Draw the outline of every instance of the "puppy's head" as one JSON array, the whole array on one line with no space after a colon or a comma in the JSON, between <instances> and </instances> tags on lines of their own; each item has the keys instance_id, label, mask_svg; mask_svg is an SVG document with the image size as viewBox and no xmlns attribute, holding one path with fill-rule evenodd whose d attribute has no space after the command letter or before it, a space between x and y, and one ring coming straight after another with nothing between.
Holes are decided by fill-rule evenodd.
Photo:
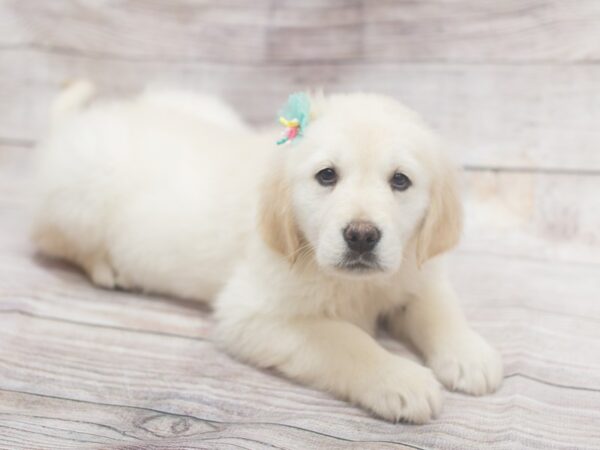
<instances>
[{"instance_id":1,"label":"puppy's head","mask_svg":"<svg viewBox=\"0 0 600 450\"><path fill-rule=\"evenodd\" d=\"M441 152L435 138L417 115L391 99L375 95L354 94L311 98L311 121L302 138L279 149L278 158L268 173L261 204L260 225L263 237L272 248L292 261L307 256L313 258L320 267L340 274L359 275L395 272L399 268L407 251L411 251L419 265L428 259L447 250L457 242L461 231L461 210L453 171Z\"/></svg>"}]
</instances>

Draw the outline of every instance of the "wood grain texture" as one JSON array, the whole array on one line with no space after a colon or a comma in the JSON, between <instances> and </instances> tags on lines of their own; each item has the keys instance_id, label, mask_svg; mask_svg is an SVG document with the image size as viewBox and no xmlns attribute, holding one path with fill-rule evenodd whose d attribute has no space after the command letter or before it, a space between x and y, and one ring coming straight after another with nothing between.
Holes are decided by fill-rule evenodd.
<instances>
[{"instance_id":1,"label":"wood grain texture","mask_svg":"<svg viewBox=\"0 0 600 450\"><path fill-rule=\"evenodd\" d=\"M291 1L187 0L165 1L129 0L115 2L81 1L72 0L44 2L6 0L1 3L0 28L7 31L0 36L0 45L11 48L37 48L60 54L81 54L87 57L165 61L207 61L236 64L340 62L491 62L495 63L534 62L597 62L600 58L600 43L597 24L600 19L600 5L594 0L563 1L557 0L528 0L390 1L341 0L331 1Z\"/></svg>"},{"instance_id":2,"label":"wood grain texture","mask_svg":"<svg viewBox=\"0 0 600 450\"><path fill-rule=\"evenodd\" d=\"M470 167L587 172L600 173L600 153L597 148L600 137L600 128L596 125L600 119L600 66L479 66L406 64L402 65L349 64L342 67L332 64L292 68L276 66L232 66L207 63L171 63L89 59L77 56L52 55L20 50L0 52L0 97L8 101L0 102L0 138L10 142L31 142L42 135L47 123L49 104L65 80L80 76L93 78L106 93L123 94L139 91L146 83L188 87L221 95L238 108L252 123L273 123L274 114L290 92L320 85L328 91L340 92L361 90L386 94L402 100L420 113L439 131L458 160Z\"/></svg>"},{"instance_id":3,"label":"wood grain texture","mask_svg":"<svg viewBox=\"0 0 600 450\"><path fill-rule=\"evenodd\" d=\"M131 92L153 82L188 86L225 96L254 123L269 122L290 91L321 86L330 91L364 90L384 93L405 101L439 129L462 163L474 167L538 170L600 172L599 132L600 108L600 78L598 29L600 6L595 0L571 2L536 0L477 1L473 0L408 2L348 0L344 1L274 2L263 0L257 2L205 0L90 2L63 0L49 2L4 0L0 5L0 83L0 111L0 141L31 142L43 134L50 99L65 80L80 76L93 77L107 92Z\"/></svg>"},{"instance_id":4,"label":"wood grain texture","mask_svg":"<svg viewBox=\"0 0 600 450\"><path fill-rule=\"evenodd\" d=\"M355 442L330 436L316 434L299 427L273 424L210 421L187 414L180 414L143 407L133 407L75 400L70 400L47 396L10 391L0 391L0 402L13 412L9 415L0 413L0 429L13 438L12 443L30 442L31 448L109 448L118 449L170 449L245 448L257 449L274 448L388 449L415 448L389 442ZM267 443L265 437L271 435L273 440ZM15 448L0 443L0 448ZM273 428L279 432L272 434Z\"/></svg>"}]
</instances>

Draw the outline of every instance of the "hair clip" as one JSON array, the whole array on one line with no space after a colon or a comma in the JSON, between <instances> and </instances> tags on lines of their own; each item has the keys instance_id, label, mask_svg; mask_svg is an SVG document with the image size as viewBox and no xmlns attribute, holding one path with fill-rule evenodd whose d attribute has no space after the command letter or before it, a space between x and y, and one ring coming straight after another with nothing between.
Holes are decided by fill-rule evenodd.
<instances>
[{"instance_id":1,"label":"hair clip","mask_svg":"<svg viewBox=\"0 0 600 450\"><path fill-rule=\"evenodd\" d=\"M291 142L302 136L309 122L310 108L310 101L308 95L305 93L295 93L290 95L286 104L280 112L279 122L286 128L281 139L277 141L277 145L281 145L287 142Z\"/></svg>"}]
</instances>

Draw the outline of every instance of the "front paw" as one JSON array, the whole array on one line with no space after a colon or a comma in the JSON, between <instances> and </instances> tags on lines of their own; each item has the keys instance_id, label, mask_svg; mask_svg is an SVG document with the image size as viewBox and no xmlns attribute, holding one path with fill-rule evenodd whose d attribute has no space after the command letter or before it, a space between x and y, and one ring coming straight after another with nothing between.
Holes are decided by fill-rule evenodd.
<instances>
[{"instance_id":1,"label":"front paw","mask_svg":"<svg viewBox=\"0 0 600 450\"><path fill-rule=\"evenodd\" d=\"M430 370L411 361L397 357L393 357L385 364L377 368L373 376L368 380L368 384L361 389L358 395L358 403L384 419L395 422L402 421L414 423L424 423L436 416L441 410L442 403L441 386Z\"/></svg>"},{"instance_id":2,"label":"front paw","mask_svg":"<svg viewBox=\"0 0 600 450\"><path fill-rule=\"evenodd\" d=\"M500 386L503 375L502 362L499 353L493 348L478 334L469 330L469 331L445 342L434 354L427 358L427 362L438 378L448 389L459 391L474 395L481 395L494 392Z\"/></svg>"}]
</instances>

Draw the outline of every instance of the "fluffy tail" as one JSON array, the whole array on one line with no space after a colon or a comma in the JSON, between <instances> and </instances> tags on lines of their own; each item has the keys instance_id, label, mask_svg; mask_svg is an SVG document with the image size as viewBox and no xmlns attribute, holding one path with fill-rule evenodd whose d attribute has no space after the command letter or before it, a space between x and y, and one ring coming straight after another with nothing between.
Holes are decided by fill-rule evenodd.
<instances>
[{"instance_id":1,"label":"fluffy tail","mask_svg":"<svg viewBox=\"0 0 600 450\"><path fill-rule=\"evenodd\" d=\"M51 116L53 123L57 123L66 117L79 110L89 102L93 97L96 90L94 84L87 80L76 80L66 84L53 103L51 111Z\"/></svg>"}]
</instances>

